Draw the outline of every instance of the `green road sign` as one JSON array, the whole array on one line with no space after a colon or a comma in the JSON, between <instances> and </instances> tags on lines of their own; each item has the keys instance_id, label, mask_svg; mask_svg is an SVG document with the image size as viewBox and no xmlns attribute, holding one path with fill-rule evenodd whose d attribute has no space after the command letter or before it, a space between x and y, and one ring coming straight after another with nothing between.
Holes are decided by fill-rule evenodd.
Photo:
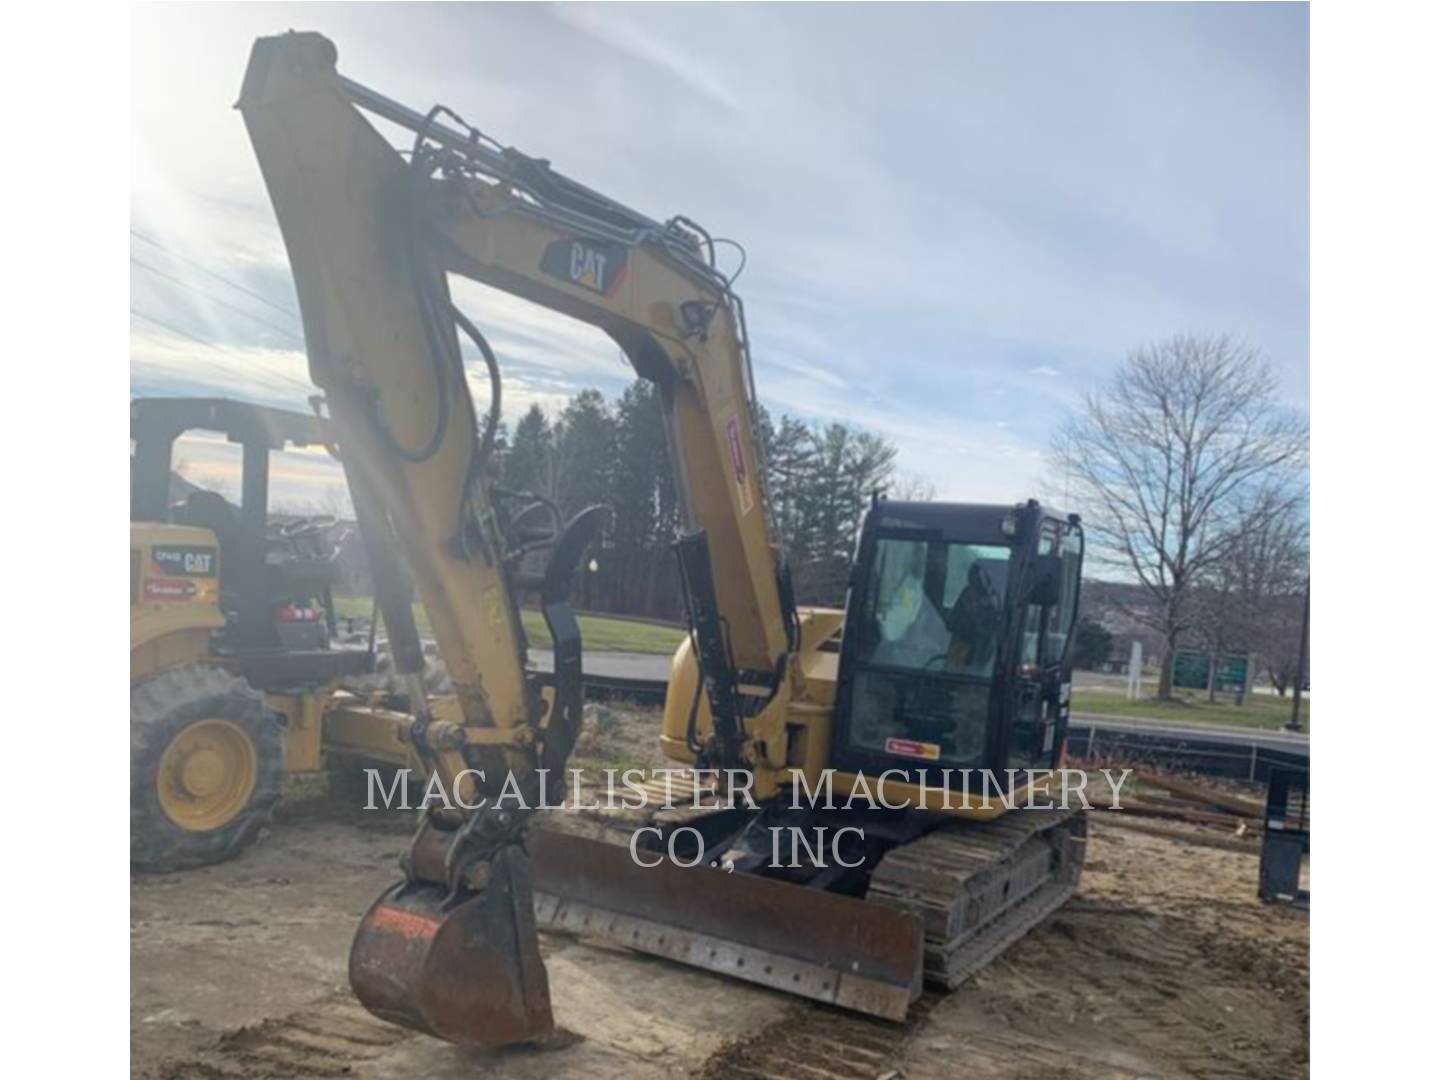
<instances>
[{"instance_id":1,"label":"green road sign","mask_svg":"<svg viewBox=\"0 0 1440 1080\"><path fill-rule=\"evenodd\" d=\"M1203 651L1182 649L1176 651L1173 664L1173 684L1175 688L1204 690L1209 686L1209 655Z\"/></svg>"},{"instance_id":2,"label":"green road sign","mask_svg":"<svg viewBox=\"0 0 1440 1080\"><path fill-rule=\"evenodd\" d=\"M1178 649L1175 654L1173 666L1173 686L1180 689L1209 690L1211 655L1205 651L1190 649ZM1223 692L1243 692L1248 684L1249 658L1246 654L1223 654L1216 659L1215 680L1215 690Z\"/></svg>"},{"instance_id":3,"label":"green road sign","mask_svg":"<svg viewBox=\"0 0 1440 1080\"><path fill-rule=\"evenodd\" d=\"M1249 657L1244 655L1229 655L1220 657L1217 662L1215 679L1217 690L1242 692L1247 686L1248 679Z\"/></svg>"}]
</instances>

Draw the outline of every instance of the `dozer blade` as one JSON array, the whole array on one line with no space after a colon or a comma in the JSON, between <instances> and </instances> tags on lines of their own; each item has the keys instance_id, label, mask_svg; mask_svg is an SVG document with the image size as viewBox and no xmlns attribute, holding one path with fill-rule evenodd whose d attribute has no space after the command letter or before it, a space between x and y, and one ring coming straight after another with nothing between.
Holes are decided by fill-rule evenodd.
<instances>
[{"instance_id":1,"label":"dozer blade","mask_svg":"<svg viewBox=\"0 0 1440 1080\"><path fill-rule=\"evenodd\" d=\"M554 1031L548 983L539 952L529 868L522 850L507 847L491 862L486 889L445 906L446 888L426 882L403 882L384 893L365 916L352 945L349 964L350 982L360 1002L378 1017L467 1047L494 1048L544 1037Z\"/></svg>"},{"instance_id":2,"label":"dozer blade","mask_svg":"<svg viewBox=\"0 0 1440 1080\"><path fill-rule=\"evenodd\" d=\"M683 868L667 862L654 866L637 866L627 846L541 828L529 838L540 926L594 937L687 964L894 1021L903 1020L910 1003L921 994L924 927L916 914L794 884L706 867Z\"/></svg>"}]
</instances>

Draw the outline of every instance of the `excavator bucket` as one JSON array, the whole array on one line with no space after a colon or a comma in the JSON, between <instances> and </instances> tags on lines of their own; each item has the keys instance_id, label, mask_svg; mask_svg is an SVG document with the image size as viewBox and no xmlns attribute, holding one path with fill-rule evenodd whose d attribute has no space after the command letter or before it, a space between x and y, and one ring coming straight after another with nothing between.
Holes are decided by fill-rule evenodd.
<instances>
[{"instance_id":1,"label":"excavator bucket","mask_svg":"<svg viewBox=\"0 0 1440 1080\"><path fill-rule=\"evenodd\" d=\"M529 867L524 853L516 846L503 850L490 864L488 882L483 891L451 899L445 887L427 882L403 882L384 893L368 911L354 939L349 962L350 981L359 1001L378 1017L464 1046L494 1048L542 1038L554 1032L546 973L539 953Z\"/></svg>"},{"instance_id":2,"label":"excavator bucket","mask_svg":"<svg viewBox=\"0 0 1440 1080\"><path fill-rule=\"evenodd\" d=\"M636 863L628 846L546 828L533 830L530 842L539 925L587 936L897 1022L921 992L924 932L920 917L912 912L762 877L704 867L684 868L646 854L647 867Z\"/></svg>"}]
</instances>

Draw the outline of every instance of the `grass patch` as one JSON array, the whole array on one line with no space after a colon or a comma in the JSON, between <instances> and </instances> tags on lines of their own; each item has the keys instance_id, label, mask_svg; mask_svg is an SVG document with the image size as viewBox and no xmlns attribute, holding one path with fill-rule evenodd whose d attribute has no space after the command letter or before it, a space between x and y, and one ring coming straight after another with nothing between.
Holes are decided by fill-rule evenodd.
<instances>
[{"instance_id":1,"label":"grass patch","mask_svg":"<svg viewBox=\"0 0 1440 1080\"><path fill-rule=\"evenodd\" d=\"M1131 701L1118 694L1081 690L1072 693L1071 708L1075 713L1149 719L1179 723L1194 722L1273 730L1281 728L1291 717L1292 699L1261 695L1250 695L1242 707L1222 699L1212 704L1203 695L1178 697L1175 701L1146 698ZM1303 730L1309 731L1309 699L1301 701L1300 722Z\"/></svg>"},{"instance_id":2,"label":"grass patch","mask_svg":"<svg viewBox=\"0 0 1440 1080\"><path fill-rule=\"evenodd\" d=\"M580 614L577 618L586 650L647 653L671 656L686 637L685 631L666 625ZM550 638L542 616L538 611L522 611L522 619L532 644L538 647L549 647Z\"/></svg>"},{"instance_id":3,"label":"grass patch","mask_svg":"<svg viewBox=\"0 0 1440 1080\"><path fill-rule=\"evenodd\" d=\"M578 619L585 648L591 650L672 655L685 636L684 631L668 625L590 615L578 615ZM521 612L522 622L531 645L537 648L550 648L551 639L540 611L526 609ZM335 596L336 615L341 618L370 617L372 598L362 596ZM433 636L423 607L417 603L414 607L416 621L422 635Z\"/></svg>"}]
</instances>

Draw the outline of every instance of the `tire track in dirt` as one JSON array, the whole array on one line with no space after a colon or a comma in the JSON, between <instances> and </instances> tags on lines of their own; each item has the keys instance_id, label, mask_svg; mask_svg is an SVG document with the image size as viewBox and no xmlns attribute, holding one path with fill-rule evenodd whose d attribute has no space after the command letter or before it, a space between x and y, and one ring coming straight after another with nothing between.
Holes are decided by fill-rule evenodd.
<instances>
[{"instance_id":1,"label":"tire track in dirt","mask_svg":"<svg viewBox=\"0 0 1440 1080\"><path fill-rule=\"evenodd\" d=\"M291 1077L318 1078L350 1076L360 1064L377 1058L411 1034L373 1017L350 996L330 998L286 1017L269 1020L222 1035L212 1047L186 1059L166 1061L155 1074L162 1080L278 1080Z\"/></svg>"},{"instance_id":2,"label":"tire track in dirt","mask_svg":"<svg viewBox=\"0 0 1440 1080\"><path fill-rule=\"evenodd\" d=\"M868 1080L896 1074L906 1040L923 1025L942 995L928 990L912 1007L905 1023L888 1022L823 1005L799 1005L757 1033L726 1045L706 1062L700 1073L701 1080L830 1080Z\"/></svg>"},{"instance_id":3,"label":"tire track in dirt","mask_svg":"<svg viewBox=\"0 0 1440 1080\"><path fill-rule=\"evenodd\" d=\"M1059 912L1039 933L934 1011L930 1028L919 1033L898 1068L909 1078L946 1075L958 1064L972 1077L1004 1078L1036 1075L1142 1077L1301 1077L1307 1074L1308 1009L1304 973L1288 967L1277 972L1252 940L1197 928L1192 920L1140 909L1081 904Z\"/></svg>"},{"instance_id":4,"label":"tire track in dirt","mask_svg":"<svg viewBox=\"0 0 1440 1080\"><path fill-rule=\"evenodd\" d=\"M1254 859L1223 852L1173 858L1164 843L1147 838L1139 842L1102 832L1100 864L1082 893L955 994L926 993L903 1026L816 1006L796 1005L755 1034L726 1044L700 1071L705 1080L736 1076L752 1080L871 1080L896 1076L912 1080L963 1073L974 1080L1046 1077L1299 1078L1308 1073L1308 921L1303 915L1261 905L1253 899Z\"/></svg>"}]
</instances>

